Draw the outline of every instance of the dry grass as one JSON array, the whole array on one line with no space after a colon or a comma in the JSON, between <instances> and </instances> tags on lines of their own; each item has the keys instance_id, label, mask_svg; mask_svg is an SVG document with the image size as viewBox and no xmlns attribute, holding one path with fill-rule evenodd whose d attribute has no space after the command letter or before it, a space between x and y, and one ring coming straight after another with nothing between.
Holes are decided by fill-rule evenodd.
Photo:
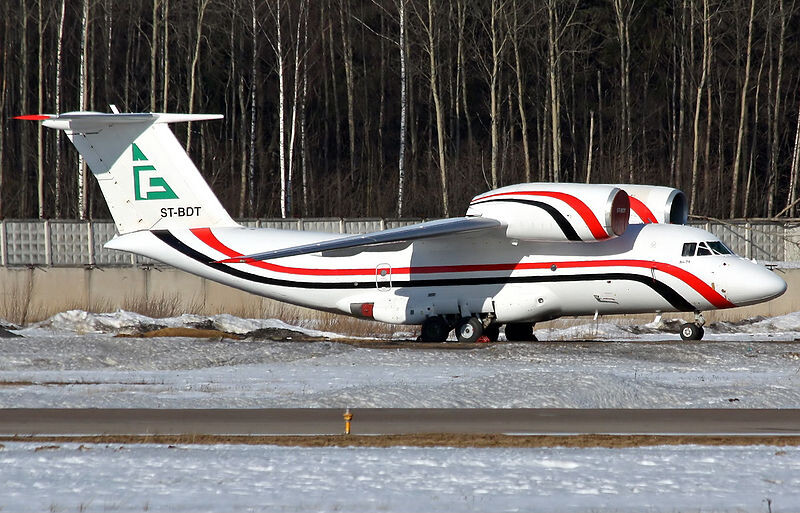
<instances>
[{"instance_id":1,"label":"dry grass","mask_svg":"<svg viewBox=\"0 0 800 513\"><path fill-rule=\"evenodd\" d=\"M0 285L0 319L19 325L24 325L46 319L60 312L77 309L95 313L113 312L120 309L141 314L157 319L185 314L213 315L225 313L242 318L269 319L278 319L290 324L318 330L335 332L355 337L370 337L389 338L398 331L407 332L413 331L415 327L390 325L327 312L323 312L254 296L252 301L236 303L225 309L211 307L196 296L187 297L179 293L160 293L150 297L138 296L126 296L121 302L101 297L88 302L79 301L66 294L62 301L35 301L33 271L26 275L19 273L14 280L7 280Z\"/></svg>"}]
</instances>

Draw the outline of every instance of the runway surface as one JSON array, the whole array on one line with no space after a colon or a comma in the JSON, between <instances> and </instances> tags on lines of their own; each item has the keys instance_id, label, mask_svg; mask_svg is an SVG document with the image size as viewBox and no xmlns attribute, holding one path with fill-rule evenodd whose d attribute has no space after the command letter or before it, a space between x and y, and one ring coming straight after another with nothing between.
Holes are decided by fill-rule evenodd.
<instances>
[{"instance_id":1,"label":"runway surface","mask_svg":"<svg viewBox=\"0 0 800 513\"><path fill-rule=\"evenodd\" d=\"M383 409L353 408L352 433L364 435L386 435L432 433L562 435L567 434L670 435L800 435L800 409L509 409ZM0 435L169 435L186 434L209 435L322 435L343 433L343 409L130 409L0 409Z\"/></svg>"}]
</instances>

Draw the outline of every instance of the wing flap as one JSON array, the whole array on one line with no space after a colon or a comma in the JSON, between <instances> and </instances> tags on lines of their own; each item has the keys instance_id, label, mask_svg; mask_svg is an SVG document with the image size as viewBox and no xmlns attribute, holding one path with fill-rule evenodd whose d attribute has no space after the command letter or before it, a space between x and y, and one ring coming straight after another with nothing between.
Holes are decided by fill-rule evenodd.
<instances>
[{"instance_id":1,"label":"wing flap","mask_svg":"<svg viewBox=\"0 0 800 513\"><path fill-rule=\"evenodd\" d=\"M313 253L356 248L438 237L456 234L473 232L498 228L505 225L494 219L475 217L460 217L426 222L413 225L374 232L349 236L297 246L225 259L218 261L218 263L249 263L266 260Z\"/></svg>"}]
</instances>

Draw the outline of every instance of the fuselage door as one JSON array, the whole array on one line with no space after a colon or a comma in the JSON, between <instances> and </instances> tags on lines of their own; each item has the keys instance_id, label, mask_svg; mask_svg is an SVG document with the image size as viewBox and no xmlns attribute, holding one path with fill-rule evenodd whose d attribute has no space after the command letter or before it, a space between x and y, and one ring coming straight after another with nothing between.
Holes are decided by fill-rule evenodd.
<instances>
[{"instance_id":1,"label":"fuselage door","mask_svg":"<svg viewBox=\"0 0 800 513\"><path fill-rule=\"evenodd\" d=\"M390 290L392 286L391 279L391 266L388 264L379 264L376 268L376 287L380 290Z\"/></svg>"}]
</instances>

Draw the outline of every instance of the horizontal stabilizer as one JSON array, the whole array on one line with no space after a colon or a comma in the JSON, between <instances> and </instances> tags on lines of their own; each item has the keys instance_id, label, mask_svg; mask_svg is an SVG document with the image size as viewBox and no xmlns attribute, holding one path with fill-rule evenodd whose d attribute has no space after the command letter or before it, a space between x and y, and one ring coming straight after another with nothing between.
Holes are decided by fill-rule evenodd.
<instances>
[{"instance_id":1,"label":"horizontal stabilizer","mask_svg":"<svg viewBox=\"0 0 800 513\"><path fill-rule=\"evenodd\" d=\"M220 260L219 263L251 263L255 261L260 261L319 252L415 240L497 228L504 225L500 222L493 219L477 217L459 217L426 222L413 225L364 234L355 235L308 244Z\"/></svg>"}]
</instances>

